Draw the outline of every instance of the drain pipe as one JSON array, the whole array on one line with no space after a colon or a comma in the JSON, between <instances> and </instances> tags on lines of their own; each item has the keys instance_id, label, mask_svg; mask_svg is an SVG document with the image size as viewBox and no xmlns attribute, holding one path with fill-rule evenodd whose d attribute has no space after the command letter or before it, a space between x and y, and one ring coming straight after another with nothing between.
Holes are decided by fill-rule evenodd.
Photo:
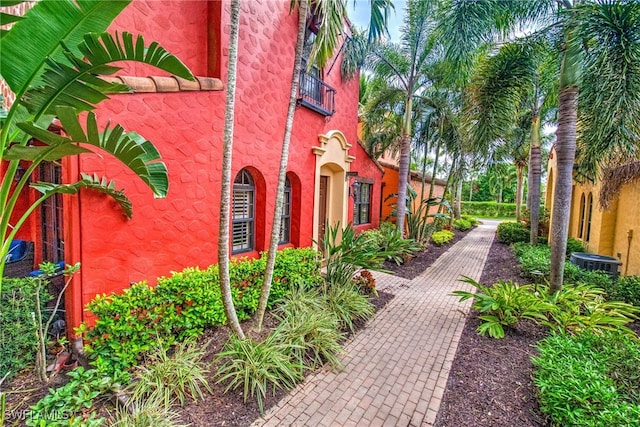
<instances>
[{"instance_id":1,"label":"drain pipe","mask_svg":"<svg viewBox=\"0 0 640 427\"><path fill-rule=\"evenodd\" d=\"M627 233L628 246L627 250L625 266L625 270L624 275L626 276L628 271L629 261L630 251L631 247L631 243L633 236L633 229L629 229Z\"/></svg>"}]
</instances>

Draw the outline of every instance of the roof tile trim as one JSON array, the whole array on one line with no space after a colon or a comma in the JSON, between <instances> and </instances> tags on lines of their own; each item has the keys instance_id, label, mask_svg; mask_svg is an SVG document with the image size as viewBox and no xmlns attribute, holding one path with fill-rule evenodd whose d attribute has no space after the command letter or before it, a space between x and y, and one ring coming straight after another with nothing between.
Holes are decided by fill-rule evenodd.
<instances>
[{"instance_id":1,"label":"roof tile trim","mask_svg":"<svg viewBox=\"0 0 640 427\"><path fill-rule=\"evenodd\" d=\"M196 77L196 81L191 81L177 77L168 77L152 76L146 77L124 76L117 76L115 77L103 77L105 81L124 84L130 87L133 93L175 92L186 91L221 91L224 89L222 81L220 79L209 77Z\"/></svg>"}]
</instances>

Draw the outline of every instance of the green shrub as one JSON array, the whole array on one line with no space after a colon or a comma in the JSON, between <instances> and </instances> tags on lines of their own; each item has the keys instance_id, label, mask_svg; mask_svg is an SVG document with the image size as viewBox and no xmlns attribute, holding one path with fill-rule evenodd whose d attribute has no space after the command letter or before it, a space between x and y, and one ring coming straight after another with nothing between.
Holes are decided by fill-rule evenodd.
<instances>
[{"instance_id":1,"label":"green shrub","mask_svg":"<svg viewBox=\"0 0 640 427\"><path fill-rule=\"evenodd\" d=\"M480 224L480 222L476 217L472 215L462 214L461 217L461 219L465 220L471 223L472 226L476 226Z\"/></svg>"},{"instance_id":2,"label":"green shrub","mask_svg":"<svg viewBox=\"0 0 640 427\"><path fill-rule=\"evenodd\" d=\"M522 223L518 222L501 222L497 228L497 237L500 242L507 244L511 244L521 242L528 242L530 239L530 231Z\"/></svg>"},{"instance_id":3,"label":"green shrub","mask_svg":"<svg viewBox=\"0 0 640 427\"><path fill-rule=\"evenodd\" d=\"M439 246L448 243L452 240L454 236L453 232L452 232L448 230L443 230L435 232L434 232L431 237L432 242L435 244Z\"/></svg>"},{"instance_id":4,"label":"green shrub","mask_svg":"<svg viewBox=\"0 0 640 427\"><path fill-rule=\"evenodd\" d=\"M217 265L208 269L188 268L169 277L160 278L156 286L152 287L143 282L133 285L121 294L100 295L86 306L97 318L95 326L90 328L85 324L78 329L85 335L87 353L99 369L109 372L127 369L141 361L144 355L155 348L159 339L168 345L201 335L205 328L224 324L226 320L219 287ZM274 279L269 301L271 306L285 295L302 280L312 284L321 282L317 253L312 248L299 249L287 249L277 254L274 272ZM234 260L230 266L230 276L232 280L232 294L239 319L247 319L256 310L265 263L263 259L253 260Z\"/></svg>"},{"instance_id":5,"label":"green shrub","mask_svg":"<svg viewBox=\"0 0 640 427\"><path fill-rule=\"evenodd\" d=\"M31 407L31 413L27 420L27 425L35 427L61 427L65 426L84 427L101 426L104 422L104 418L97 418L95 411L88 412L93 408L94 401L100 397L107 395L119 388L121 384L127 382L128 376L121 373L116 377L110 377L95 369L85 370L81 366L67 374L70 379L68 383L56 389L50 389L48 395L43 398L35 405Z\"/></svg>"},{"instance_id":6,"label":"green shrub","mask_svg":"<svg viewBox=\"0 0 640 427\"><path fill-rule=\"evenodd\" d=\"M422 250L422 246L412 239L403 239L394 224L382 222L379 229L368 230L362 233L375 244L379 251L386 253L386 259L396 262L398 265L403 263L405 259L411 257L413 254Z\"/></svg>"},{"instance_id":7,"label":"green shrub","mask_svg":"<svg viewBox=\"0 0 640 427\"><path fill-rule=\"evenodd\" d=\"M548 310L548 305L537 298L533 291L534 287L530 285L520 285L511 281L507 282L499 281L491 286L485 286L466 276L462 281L471 285L477 289L477 293L459 290L453 292L453 295L459 296L461 302L474 297L473 308L479 311L482 322L477 331L482 335L488 334L493 338L501 338L505 336L504 326L515 326L520 320L525 319L540 321L546 319L545 314Z\"/></svg>"},{"instance_id":8,"label":"green shrub","mask_svg":"<svg viewBox=\"0 0 640 427\"><path fill-rule=\"evenodd\" d=\"M575 285L566 284L559 292L550 295L548 286L542 286L537 297L550 305L546 321L539 322L555 330L575 333L587 330L594 330L598 331L613 330L632 336L636 335L625 325L636 319L640 308L618 301L605 301L604 296L604 290L592 285L582 283Z\"/></svg>"},{"instance_id":9,"label":"green shrub","mask_svg":"<svg viewBox=\"0 0 640 427\"><path fill-rule=\"evenodd\" d=\"M582 252L586 251L581 241L571 237L570 236L567 240L567 246L566 253L568 258L572 253L577 252Z\"/></svg>"},{"instance_id":10,"label":"green shrub","mask_svg":"<svg viewBox=\"0 0 640 427\"><path fill-rule=\"evenodd\" d=\"M145 364L136 367L136 372L134 376L134 383L131 387L133 399L137 401L149 400L162 402L168 408L175 397L183 407L186 395L190 396L194 400L205 398L202 391L202 387L212 392L204 375L209 371L202 365L202 359L205 354L206 346L199 346L193 342L188 341L177 345L170 356L165 346L160 342L156 348L148 357Z\"/></svg>"},{"instance_id":11,"label":"green shrub","mask_svg":"<svg viewBox=\"0 0 640 427\"><path fill-rule=\"evenodd\" d=\"M360 267L372 269L380 269L388 254L380 250L374 239L363 233L357 234L350 223L342 229L339 223L332 226L327 226L323 242L325 247L326 257L326 268L325 281L333 285L341 286L345 286L349 285L355 273Z\"/></svg>"},{"instance_id":12,"label":"green shrub","mask_svg":"<svg viewBox=\"0 0 640 427\"><path fill-rule=\"evenodd\" d=\"M640 363L640 350L638 341L615 332L597 333L588 332L575 336L557 334L543 340L538 344L539 356L532 360L535 366L534 381L537 387L541 410L550 417L554 425L607 427L612 426L640 426L640 378L637 368Z\"/></svg>"},{"instance_id":13,"label":"green shrub","mask_svg":"<svg viewBox=\"0 0 640 427\"><path fill-rule=\"evenodd\" d=\"M628 276L619 278L617 281L611 283L610 289L606 289L609 300L620 300L640 307L640 276Z\"/></svg>"},{"instance_id":14,"label":"green shrub","mask_svg":"<svg viewBox=\"0 0 640 427\"><path fill-rule=\"evenodd\" d=\"M461 231L465 231L471 228L472 226L471 222L467 220L463 219L458 219L453 221L453 228Z\"/></svg>"},{"instance_id":15,"label":"green shrub","mask_svg":"<svg viewBox=\"0 0 640 427\"><path fill-rule=\"evenodd\" d=\"M35 337L36 327L32 315L36 309L35 293L38 285L36 279L28 278L12 279L4 278L2 282L2 293L0 297L0 379L8 374L7 379L11 378L24 368L34 363L37 350L37 341ZM45 306L51 298L44 285L40 292L41 309L46 313Z\"/></svg>"},{"instance_id":16,"label":"green shrub","mask_svg":"<svg viewBox=\"0 0 640 427\"><path fill-rule=\"evenodd\" d=\"M304 366L292 360L292 354L298 346L291 344L286 344L273 332L264 342L254 341L250 338L242 340L232 333L221 354L219 353L216 360L223 362L217 372L218 383L227 382L226 391L242 388L245 403L250 395L255 397L261 413L263 413L263 400L270 388L274 394L278 388L291 389L301 379Z\"/></svg>"}]
</instances>

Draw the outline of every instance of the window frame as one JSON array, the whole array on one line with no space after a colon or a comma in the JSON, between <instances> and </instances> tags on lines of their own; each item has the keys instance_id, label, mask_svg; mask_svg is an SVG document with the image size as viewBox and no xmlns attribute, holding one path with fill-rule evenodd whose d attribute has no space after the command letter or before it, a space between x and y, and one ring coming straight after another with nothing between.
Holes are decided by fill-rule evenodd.
<instances>
[{"instance_id":1,"label":"window frame","mask_svg":"<svg viewBox=\"0 0 640 427\"><path fill-rule=\"evenodd\" d=\"M292 192L290 179L286 177L284 191L284 195L281 218L280 237L279 244L286 244L291 243L291 210L292 200L291 198Z\"/></svg>"},{"instance_id":2,"label":"window frame","mask_svg":"<svg viewBox=\"0 0 640 427\"><path fill-rule=\"evenodd\" d=\"M371 224L371 199L373 188L373 181L364 179L358 179L356 182L360 185L355 195L354 200L353 223L355 225L360 225ZM368 189L367 196L367 200L365 201L362 200L363 191L361 191L366 185ZM366 205L366 220L362 222L363 208Z\"/></svg>"},{"instance_id":3,"label":"window frame","mask_svg":"<svg viewBox=\"0 0 640 427\"><path fill-rule=\"evenodd\" d=\"M234 181L233 186L232 202L231 249L232 254L237 254L255 251L255 232L256 192L255 181L250 172L246 169L242 169L238 173ZM236 215L235 202L236 204L236 193L243 193L242 199L248 202L242 210L248 214L246 216L238 218ZM239 230L243 234L242 238L242 242L237 249L235 235L237 224L243 225ZM247 232L248 236L243 235Z\"/></svg>"}]
</instances>

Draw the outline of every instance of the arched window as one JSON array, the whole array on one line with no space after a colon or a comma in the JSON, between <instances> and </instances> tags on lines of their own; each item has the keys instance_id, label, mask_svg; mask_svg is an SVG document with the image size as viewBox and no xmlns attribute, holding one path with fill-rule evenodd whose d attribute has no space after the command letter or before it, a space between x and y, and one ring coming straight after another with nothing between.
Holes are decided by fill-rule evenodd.
<instances>
[{"instance_id":1,"label":"arched window","mask_svg":"<svg viewBox=\"0 0 640 427\"><path fill-rule=\"evenodd\" d=\"M236 177L233 188L232 225L232 253L237 253L246 252L254 250L255 218L255 188L254 181L250 173L243 168Z\"/></svg>"},{"instance_id":2,"label":"arched window","mask_svg":"<svg viewBox=\"0 0 640 427\"><path fill-rule=\"evenodd\" d=\"M578 234L578 239L582 239L584 234L585 210L586 201L584 193L581 195L580 204Z\"/></svg>"},{"instance_id":3,"label":"arched window","mask_svg":"<svg viewBox=\"0 0 640 427\"><path fill-rule=\"evenodd\" d=\"M590 238L590 233L592 217L593 203L593 197L591 193L588 194L586 205L586 221L585 219L586 224L585 241L588 242Z\"/></svg>"},{"instance_id":4,"label":"arched window","mask_svg":"<svg viewBox=\"0 0 640 427\"><path fill-rule=\"evenodd\" d=\"M291 184L289 178L286 178L285 184L283 205L281 218L280 239L279 243L281 244L290 243L291 239Z\"/></svg>"}]
</instances>

